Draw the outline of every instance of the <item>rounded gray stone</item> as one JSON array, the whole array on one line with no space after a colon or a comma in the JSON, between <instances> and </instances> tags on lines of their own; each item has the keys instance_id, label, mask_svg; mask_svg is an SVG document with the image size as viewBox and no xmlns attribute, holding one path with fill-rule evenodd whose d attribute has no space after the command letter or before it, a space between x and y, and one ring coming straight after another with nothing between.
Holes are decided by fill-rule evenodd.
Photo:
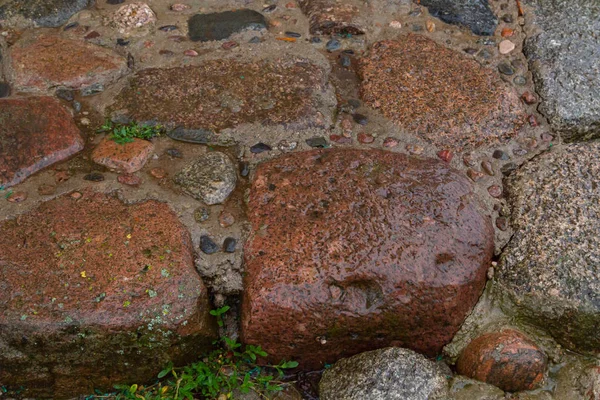
<instances>
[{"instance_id":1,"label":"rounded gray stone","mask_svg":"<svg viewBox=\"0 0 600 400\"><path fill-rule=\"evenodd\" d=\"M583 144L571 144L542 155L522 167L507 179L506 190L512 209L512 223L515 233L502 255L495 282L502 297L502 305L507 313L544 329L565 347L576 350L595 352L600 350L600 237L600 189L598 185L600 141Z\"/></svg>"},{"instance_id":2,"label":"rounded gray stone","mask_svg":"<svg viewBox=\"0 0 600 400\"><path fill-rule=\"evenodd\" d=\"M183 191L195 198L202 201L208 205L220 204L224 202L235 188L237 181L237 174L235 166L228 156L220 152L209 152L196 160L182 169L174 178L175 182L181 186Z\"/></svg>"},{"instance_id":3,"label":"rounded gray stone","mask_svg":"<svg viewBox=\"0 0 600 400\"><path fill-rule=\"evenodd\" d=\"M5 21L11 21L19 19L23 19L38 27L57 27L62 25L73 15L88 6L94 3L94 0L0 0L0 22Z\"/></svg>"},{"instance_id":4,"label":"rounded gray stone","mask_svg":"<svg viewBox=\"0 0 600 400\"><path fill-rule=\"evenodd\" d=\"M411 350L400 348L386 348L359 354L355 356L338 361L329 369L325 371L319 385L321 400L429 400L446 399L448 394L448 381L446 375L440 365L428 360L423 356Z\"/></svg>"}]
</instances>

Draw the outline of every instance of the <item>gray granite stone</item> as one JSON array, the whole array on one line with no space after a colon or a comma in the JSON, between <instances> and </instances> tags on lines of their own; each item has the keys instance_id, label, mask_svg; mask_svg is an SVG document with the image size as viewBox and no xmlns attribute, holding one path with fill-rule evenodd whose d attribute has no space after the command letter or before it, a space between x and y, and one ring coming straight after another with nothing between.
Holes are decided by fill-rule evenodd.
<instances>
[{"instance_id":1,"label":"gray granite stone","mask_svg":"<svg viewBox=\"0 0 600 400\"><path fill-rule=\"evenodd\" d=\"M94 0L0 0L0 23L4 20L13 21L21 20L20 23L29 22L37 26L44 27L57 27L62 25L74 14L94 3Z\"/></svg>"},{"instance_id":2,"label":"gray granite stone","mask_svg":"<svg viewBox=\"0 0 600 400\"><path fill-rule=\"evenodd\" d=\"M490 7L487 0L420 0L416 2L428 8L429 13L447 23L452 24L466 26L476 35L493 36L498 22L496 17Z\"/></svg>"}]
</instances>

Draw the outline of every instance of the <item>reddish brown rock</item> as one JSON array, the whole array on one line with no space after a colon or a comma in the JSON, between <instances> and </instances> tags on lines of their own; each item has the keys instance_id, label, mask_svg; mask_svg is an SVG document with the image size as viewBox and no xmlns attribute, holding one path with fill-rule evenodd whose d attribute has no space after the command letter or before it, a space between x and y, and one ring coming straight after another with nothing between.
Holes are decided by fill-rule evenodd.
<instances>
[{"instance_id":1,"label":"reddish brown rock","mask_svg":"<svg viewBox=\"0 0 600 400\"><path fill-rule=\"evenodd\" d=\"M127 64L125 59L114 52L105 48L80 40L74 40L61 37L55 34L45 33L43 34L31 34L18 41L11 49L10 54L12 61L12 67L14 86L22 91L45 92L53 90L57 87L64 87L72 89L80 89L95 84L106 84L115 80L127 71Z\"/></svg>"},{"instance_id":2,"label":"reddish brown rock","mask_svg":"<svg viewBox=\"0 0 600 400\"><path fill-rule=\"evenodd\" d=\"M482 66L477 62L457 52L450 50L423 36L410 34L397 41L383 41L374 44L368 55L361 59L359 71L362 78L361 93L366 104L378 109L387 117L406 130L418 134L439 147L450 147L459 149L504 141L514 137L525 121L523 106L517 94L498 78L497 73Z\"/></svg>"},{"instance_id":3,"label":"reddish brown rock","mask_svg":"<svg viewBox=\"0 0 600 400\"><path fill-rule=\"evenodd\" d=\"M92 151L92 160L96 163L118 171L130 174L139 170L144 166L153 149L153 144L149 141L135 138L131 143L120 144L110 139L106 138Z\"/></svg>"},{"instance_id":4,"label":"reddish brown rock","mask_svg":"<svg viewBox=\"0 0 600 400\"><path fill-rule=\"evenodd\" d=\"M296 359L304 369L317 368L343 357L386 346L406 347L434 356L449 342L480 295L493 250L493 230L489 218L481 215L469 179L439 160L414 158L398 153L337 148L287 154L259 165L250 192L248 211L253 233L246 243L244 253L246 270L241 332L244 341L262 346L274 359Z\"/></svg>"},{"instance_id":5,"label":"reddish brown rock","mask_svg":"<svg viewBox=\"0 0 600 400\"><path fill-rule=\"evenodd\" d=\"M18 184L34 173L48 166L67 158L83 149L84 142L77 127L73 121L71 114L55 99L48 97L33 97L29 98L16 98L0 99L0 185L7 187Z\"/></svg>"},{"instance_id":6,"label":"reddish brown rock","mask_svg":"<svg viewBox=\"0 0 600 400\"><path fill-rule=\"evenodd\" d=\"M135 175L131 174L124 174L117 177L117 181L122 184L135 187L138 187L142 182L141 178Z\"/></svg>"},{"instance_id":7,"label":"reddish brown rock","mask_svg":"<svg viewBox=\"0 0 600 400\"><path fill-rule=\"evenodd\" d=\"M62 399L95 392L94 388L108 390L116 383L144 382L153 379L169 360L177 364L190 361L209 348L216 330L210 316L207 291L194 267L192 243L188 232L166 204L150 201L129 206L110 196L84 191L78 200L66 195L42 204L39 208L12 220L0 224L0 308L0 343L4 344L0 356L0 382L10 388L24 386L26 397Z\"/></svg>"},{"instance_id":8,"label":"reddish brown rock","mask_svg":"<svg viewBox=\"0 0 600 400\"><path fill-rule=\"evenodd\" d=\"M164 69L146 69L136 75L129 86L122 91L112 108L119 113L123 113L138 121L156 120L164 124L170 123L186 128L199 128L216 132L245 123L259 122L270 125L275 124L306 126L322 126L324 122L317 117L318 102L313 97L325 90L326 73L314 65L305 63L271 63L267 62L251 63L241 63L230 60L215 60L206 62L199 66Z\"/></svg>"},{"instance_id":9,"label":"reddish brown rock","mask_svg":"<svg viewBox=\"0 0 600 400\"><path fill-rule=\"evenodd\" d=\"M364 3L354 0L347 0L343 2L332 0L299 0L298 2L301 9L309 18L310 30L310 34L321 34L328 35L337 33L342 34L360 35L365 33L363 28L358 20L359 16L366 14L364 7Z\"/></svg>"},{"instance_id":10,"label":"reddish brown rock","mask_svg":"<svg viewBox=\"0 0 600 400\"><path fill-rule=\"evenodd\" d=\"M503 330L505 331L485 334L472 341L463 351L457 362L457 369L460 374L494 385L505 391L512 392L535 389L542 382L546 368L547 360L545 353L541 350L530 340L521 333L514 330Z\"/></svg>"}]
</instances>

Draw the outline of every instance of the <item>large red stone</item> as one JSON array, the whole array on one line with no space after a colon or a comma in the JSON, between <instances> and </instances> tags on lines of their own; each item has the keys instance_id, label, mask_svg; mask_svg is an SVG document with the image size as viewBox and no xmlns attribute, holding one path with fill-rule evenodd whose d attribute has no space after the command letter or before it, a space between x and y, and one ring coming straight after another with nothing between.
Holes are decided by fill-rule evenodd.
<instances>
[{"instance_id":1,"label":"large red stone","mask_svg":"<svg viewBox=\"0 0 600 400\"><path fill-rule=\"evenodd\" d=\"M208 348L215 335L215 328L210 316L207 291L194 267L192 243L188 232L166 204L150 201L129 206L110 196L85 191L79 199L66 195L45 203L31 212L0 224L0 366L0 383L14 389L24 386L26 397L53 398L58 399L93 393L94 388L108 390L116 383L140 383L153 379L165 364L172 360L176 364L191 361Z\"/></svg>"},{"instance_id":2,"label":"large red stone","mask_svg":"<svg viewBox=\"0 0 600 400\"><path fill-rule=\"evenodd\" d=\"M547 364L547 358L544 352L533 342L521 333L510 328L504 331L485 334L473 340L462 352L457 363L457 369L460 374L494 385L505 391L513 392L534 389L539 386L543 379Z\"/></svg>"},{"instance_id":3,"label":"large red stone","mask_svg":"<svg viewBox=\"0 0 600 400\"><path fill-rule=\"evenodd\" d=\"M40 34L36 33L24 37L11 47L12 71L14 87L22 91L45 92L56 87L64 87L74 89L80 89L95 84L108 84L127 72L127 64L125 58L108 49L80 40L68 39L55 34L47 33Z\"/></svg>"},{"instance_id":4,"label":"large red stone","mask_svg":"<svg viewBox=\"0 0 600 400\"><path fill-rule=\"evenodd\" d=\"M480 296L493 250L493 230L489 218L481 215L468 178L438 160L413 158L400 154L376 150L331 149L289 154L259 165L252 183L248 207L253 232L245 246L245 291L242 310L242 335L245 342L262 345L275 362L283 358L299 360L304 368L317 368L343 357L386 346L406 347L430 355L436 354L449 342Z\"/></svg>"},{"instance_id":5,"label":"large red stone","mask_svg":"<svg viewBox=\"0 0 600 400\"><path fill-rule=\"evenodd\" d=\"M18 184L37 171L52 164L67 158L83 149L84 141L70 113L55 99L48 97L34 97L30 98L14 98L0 99L0 184L8 187Z\"/></svg>"},{"instance_id":6,"label":"large red stone","mask_svg":"<svg viewBox=\"0 0 600 400\"><path fill-rule=\"evenodd\" d=\"M389 40L375 43L368 54L360 60L359 72L362 78L361 94L366 104L381 111L383 115L407 131L418 135L437 146L459 149L505 142L516 135L526 120L526 113L516 92L499 79L497 72L482 66L476 61L420 35L410 34L395 41Z\"/></svg>"}]
</instances>

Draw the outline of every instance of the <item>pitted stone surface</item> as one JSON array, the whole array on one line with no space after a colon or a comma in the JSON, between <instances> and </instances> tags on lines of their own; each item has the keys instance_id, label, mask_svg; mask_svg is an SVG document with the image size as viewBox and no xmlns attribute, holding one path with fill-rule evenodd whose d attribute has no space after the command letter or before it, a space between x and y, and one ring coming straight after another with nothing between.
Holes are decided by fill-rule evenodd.
<instances>
[{"instance_id":1,"label":"pitted stone surface","mask_svg":"<svg viewBox=\"0 0 600 400\"><path fill-rule=\"evenodd\" d=\"M457 371L461 374L496 386L505 391L514 392L536 389L542 383L547 364L547 356L534 342L518 331L511 329L507 329L500 332L487 333L476 338L464 349L457 362Z\"/></svg>"},{"instance_id":2,"label":"pitted stone surface","mask_svg":"<svg viewBox=\"0 0 600 400\"><path fill-rule=\"evenodd\" d=\"M498 286L506 296L504 307L511 313L548 331L560 343L568 348L593 352L600 352L600 337L597 332L600 321L600 245L598 233L600 229L600 194L597 183L600 172L600 165L597 158L600 151L600 142L595 141L587 144L571 144L542 155L520 168L507 182L507 191L512 209L512 224L515 230L515 234L503 253L497 275Z\"/></svg>"},{"instance_id":3,"label":"pitted stone surface","mask_svg":"<svg viewBox=\"0 0 600 400\"><path fill-rule=\"evenodd\" d=\"M489 0L416 0L415 2L428 8L429 13L447 23L452 24L465 26L471 30L474 34L478 35L493 36L498 23L497 19L489 5Z\"/></svg>"},{"instance_id":4,"label":"pitted stone surface","mask_svg":"<svg viewBox=\"0 0 600 400\"><path fill-rule=\"evenodd\" d=\"M448 49L423 36L410 34L397 41L383 41L374 44L368 55L361 60L360 71L362 77L361 94L367 104L379 110L387 117L407 131L416 133L436 145L460 148L503 142L514 137L525 121L526 115L517 94L499 79L496 73L463 55Z\"/></svg>"},{"instance_id":5,"label":"pitted stone surface","mask_svg":"<svg viewBox=\"0 0 600 400\"><path fill-rule=\"evenodd\" d=\"M103 165L118 172L133 173L143 168L154 147L152 143L146 140L135 138L132 142L121 144L117 143L109 138L105 138L94 150L91 156L93 161L98 164Z\"/></svg>"},{"instance_id":6,"label":"pitted stone surface","mask_svg":"<svg viewBox=\"0 0 600 400\"><path fill-rule=\"evenodd\" d=\"M210 316L207 292L194 268L192 244L188 232L166 204L150 201L128 206L113 197L84 191L80 199L66 195L42 204L35 210L0 224L0 323L0 382L10 388L24 386L29 397L52 398L70 398L80 394L93 393L94 389L109 389L116 383L144 382L153 378L169 360L179 363L193 360L210 346L215 330Z\"/></svg>"},{"instance_id":7,"label":"pitted stone surface","mask_svg":"<svg viewBox=\"0 0 600 400\"><path fill-rule=\"evenodd\" d=\"M326 400L440 400L448 398L448 382L442 368L433 362L428 360L423 356L410 350L401 348L387 348L363 353L337 362L330 368L325 371L319 384L320 392L320 399Z\"/></svg>"},{"instance_id":8,"label":"pitted stone surface","mask_svg":"<svg viewBox=\"0 0 600 400\"><path fill-rule=\"evenodd\" d=\"M526 16L526 29L528 37L524 45L524 51L529 60L530 68L533 74L537 92L541 98L540 110L548 119L553 129L559 132L567 142L600 137L600 53L598 49L600 45L598 34L600 30L600 3L596 0L529 0L525 3L532 6Z\"/></svg>"},{"instance_id":9,"label":"pitted stone surface","mask_svg":"<svg viewBox=\"0 0 600 400\"><path fill-rule=\"evenodd\" d=\"M253 232L245 247L245 290L242 311L242 337L247 343L260 344L268 353L280 358L299 360L303 368L316 368L345 356L390 345L403 346L434 356L453 336L481 293L493 249L493 232L489 218L481 215L468 179L441 161L411 158L404 155L377 150L369 151L336 149L292 153L259 165L256 171L250 192L248 210Z\"/></svg>"},{"instance_id":10,"label":"pitted stone surface","mask_svg":"<svg viewBox=\"0 0 600 400\"><path fill-rule=\"evenodd\" d=\"M72 156L84 148L84 141L69 112L56 99L49 97L32 97L28 98L12 98L0 99L0 185L8 187L18 184L34 173L48 166Z\"/></svg>"},{"instance_id":11,"label":"pitted stone surface","mask_svg":"<svg viewBox=\"0 0 600 400\"><path fill-rule=\"evenodd\" d=\"M346 34L357 35L364 34L364 29L357 20L361 14L365 14L364 10L365 6L364 2L357 1L353 0L341 2L333 0L299 0L299 5L304 13L308 16L310 23L310 34L322 34L326 35L333 34Z\"/></svg>"},{"instance_id":12,"label":"pitted stone surface","mask_svg":"<svg viewBox=\"0 0 600 400\"><path fill-rule=\"evenodd\" d=\"M316 116L317 105L312 96L324 88L327 80L324 71L314 65L303 62L288 63L278 62L241 63L230 60L205 61L201 66L143 70L132 79L131 83L119 96L112 109L139 121L155 120L163 123L193 129L203 129L216 132L242 124L258 122L269 125L280 124L287 126L322 126L325 122Z\"/></svg>"},{"instance_id":13,"label":"pitted stone surface","mask_svg":"<svg viewBox=\"0 0 600 400\"><path fill-rule=\"evenodd\" d=\"M27 25L31 24L42 27L58 27L65 23L71 16L94 2L93 0L0 0L0 24L3 22L16 23L19 25Z\"/></svg>"},{"instance_id":14,"label":"pitted stone surface","mask_svg":"<svg viewBox=\"0 0 600 400\"><path fill-rule=\"evenodd\" d=\"M111 50L80 40L68 39L52 33L32 33L24 37L10 48L11 65L14 87L19 90L33 92L48 92L58 87L72 89L82 89L95 84L108 84L126 73L127 69L126 59Z\"/></svg>"}]
</instances>

